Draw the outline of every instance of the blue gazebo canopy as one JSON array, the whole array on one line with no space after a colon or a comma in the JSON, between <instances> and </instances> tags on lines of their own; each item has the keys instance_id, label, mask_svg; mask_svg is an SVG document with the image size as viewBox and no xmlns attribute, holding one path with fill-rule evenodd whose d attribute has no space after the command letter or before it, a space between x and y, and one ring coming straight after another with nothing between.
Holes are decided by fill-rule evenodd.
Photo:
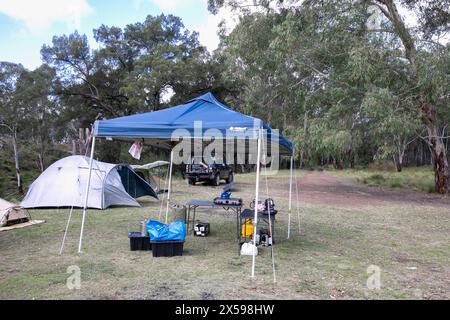
<instances>
[{"instance_id":1,"label":"blue gazebo canopy","mask_svg":"<svg viewBox=\"0 0 450 320\"><path fill-rule=\"evenodd\" d=\"M94 125L94 136L98 137L122 139L143 139L151 144L169 148L172 137L196 139L200 133L203 138L215 136L219 130L223 137L242 139L257 139L259 130L263 128L267 135L266 139L271 143L278 141L280 154L293 154L293 143L264 123L259 119L239 113L222 104L209 92L184 104L154 112L139 114L107 120L96 121ZM201 133L199 127L201 125Z\"/></svg>"}]
</instances>

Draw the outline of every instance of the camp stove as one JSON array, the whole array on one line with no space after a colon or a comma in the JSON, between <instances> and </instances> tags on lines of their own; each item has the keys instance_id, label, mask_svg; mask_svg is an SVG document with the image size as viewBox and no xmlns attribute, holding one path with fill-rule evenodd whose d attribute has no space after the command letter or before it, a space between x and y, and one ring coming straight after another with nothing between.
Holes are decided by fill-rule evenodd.
<instances>
[{"instance_id":1,"label":"camp stove","mask_svg":"<svg viewBox=\"0 0 450 320\"><path fill-rule=\"evenodd\" d=\"M222 192L221 196L214 199L214 203L217 205L236 206L241 206L242 204L242 199L238 198L231 198L231 193L229 190Z\"/></svg>"}]
</instances>

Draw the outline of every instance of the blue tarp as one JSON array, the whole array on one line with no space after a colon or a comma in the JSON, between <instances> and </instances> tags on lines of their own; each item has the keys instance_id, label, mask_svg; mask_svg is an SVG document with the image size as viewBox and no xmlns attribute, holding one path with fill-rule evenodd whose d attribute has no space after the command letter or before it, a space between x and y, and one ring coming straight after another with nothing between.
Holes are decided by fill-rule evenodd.
<instances>
[{"instance_id":1,"label":"blue tarp","mask_svg":"<svg viewBox=\"0 0 450 320\"><path fill-rule=\"evenodd\" d=\"M203 138L208 137L207 130L212 129L219 130L224 137L243 139L257 139L259 129L262 128L266 130L268 137L268 141L278 141L280 154L291 154L293 150L293 144L282 135L278 135L266 124L260 120L240 113L233 110L219 102L210 92L184 104L159 111L106 120L95 121L94 130L95 137L125 138L138 138L158 140L164 141L173 138L174 131L178 129L184 129L185 134L179 135L178 133L175 137L192 138L199 138L196 136L200 133ZM201 122L201 132L195 130L195 122Z\"/></svg>"},{"instance_id":2,"label":"blue tarp","mask_svg":"<svg viewBox=\"0 0 450 320\"><path fill-rule=\"evenodd\" d=\"M147 230L151 241L159 242L164 241L184 241L186 236L186 227L184 221L178 221L174 222L169 225L164 224L160 222L151 220L147 224Z\"/></svg>"}]
</instances>

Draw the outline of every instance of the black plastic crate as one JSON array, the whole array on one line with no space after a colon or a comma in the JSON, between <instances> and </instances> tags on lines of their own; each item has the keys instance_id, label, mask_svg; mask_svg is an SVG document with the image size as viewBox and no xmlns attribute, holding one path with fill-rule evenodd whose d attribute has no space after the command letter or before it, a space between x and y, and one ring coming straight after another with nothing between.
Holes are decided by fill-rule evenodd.
<instances>
[{"instance_id":1,"label":"black plastic crate","mask_svg":"<svg viewBox=\"0 0 450 320\"><path fill-rule=\"evenodd\" d=\"M148 251L152 250L152 245L150 241L150 237L148 236L142 236L141 232L129 232L128 236L130 240L130 250L133 251Z\"/></svg>"},{"instance_id":2,"label":"black plastic crate","mask_svg":"<svg viewBox=\"0 0 450 320\"><path fill-rule=\"evenodd\" d=\"M183 252L183 249L184 241L164 241L162 242L151 242L152 245L153 257L165 257L182 256Z\"/></svg>"}]
</instances>

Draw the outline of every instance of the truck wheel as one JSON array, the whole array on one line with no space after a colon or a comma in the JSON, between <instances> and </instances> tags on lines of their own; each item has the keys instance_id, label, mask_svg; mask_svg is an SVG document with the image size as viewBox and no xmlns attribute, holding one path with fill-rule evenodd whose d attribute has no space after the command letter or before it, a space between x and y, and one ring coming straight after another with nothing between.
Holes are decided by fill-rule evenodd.
<instances>
[{"instance_id":1,"label":"truck wheel","mask_svg":"<svg viewBox=\"0 0 450 320\"><path fill-rule=\"evenodd\" d=\"M218 174L216 174L213 181L214 186L219 186L220 184L220 175Z\"/></svg>"},{"instance_id":2,"label":"truck wheel","mask_svg":"<svg viewBox=\"0 0 450 320\"><path fill-rule=\"evenodd\" d=\"M197 182L193 179L188 179L188 184L191 185L195 185L196 183Z\"/></svg>"},{"instance_id":3,"label":"truck wheel","mask_svg":"<svg viewBox=\"0 0 450 320\"><path fill-rule=\"evenodd\" d=\"M231 171L226 181L227 183L228 184L234 181L233 171L232 173Z\"/></svg>"}]
</instances>

